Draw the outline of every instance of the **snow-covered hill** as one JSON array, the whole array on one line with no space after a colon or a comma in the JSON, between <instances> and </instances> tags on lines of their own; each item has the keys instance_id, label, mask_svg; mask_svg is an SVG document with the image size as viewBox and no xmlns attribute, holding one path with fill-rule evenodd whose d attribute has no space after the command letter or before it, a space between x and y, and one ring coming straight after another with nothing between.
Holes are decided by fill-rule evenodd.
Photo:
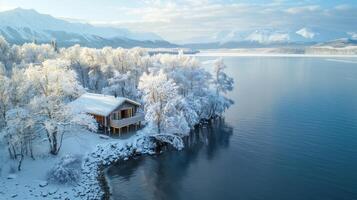
<instances>
[{"instance_id":1,"label":"snow-covered hill","mask_svg":"<svg viewBox=\"0 0 357 200\"><path fill-rule=\"evenodd\" d=\"M41 14L34 10L17 8L9 11L0 12L0 35L6 38L6 40L12 43L19 44L27 42L36 41L40 43L50 42L52 40L56 40L59 46L68 46L78 43L84 46L95 47L102 47L107 45L117 47L117 46L128 47L136 46L155 47L169 47L176 46L165 41L159 36L153 33L137 32L132 32L126 29L109 27L97 27L89 24L79 23L73 23L60 19L55 18L49 15Z\"/></svg>"}]
</instances>

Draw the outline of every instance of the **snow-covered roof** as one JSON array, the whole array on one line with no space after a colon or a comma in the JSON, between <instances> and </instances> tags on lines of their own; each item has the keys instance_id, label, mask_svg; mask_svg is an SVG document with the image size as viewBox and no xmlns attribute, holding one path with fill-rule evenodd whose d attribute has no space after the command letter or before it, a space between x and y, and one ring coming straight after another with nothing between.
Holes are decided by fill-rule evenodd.
<instances>
[{"instance_id":1,"label":"snow-covered roof","mask_svg":"<svg viewBox=\"0 0 357 200\"><path fill-rule=\"evenodd\" d=\"M75 111L79 111L102 116L107 116L119 106L125 102L127 102L135 105L140 106L140 103L137 102L123 97L116 97L108 95L90 93L86 93L82 95L77 99L69 104Z\"/></svg>"}]
</instances>

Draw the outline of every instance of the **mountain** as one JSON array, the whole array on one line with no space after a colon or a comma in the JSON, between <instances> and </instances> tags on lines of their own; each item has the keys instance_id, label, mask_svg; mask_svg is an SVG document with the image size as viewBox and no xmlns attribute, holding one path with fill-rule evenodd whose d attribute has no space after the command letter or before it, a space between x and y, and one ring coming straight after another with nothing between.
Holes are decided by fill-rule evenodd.
<instances>
[{"instance_id":1,"label":"mountain","mask_svg":"<svg viewBox=\"0 0 357 200\"><path fill-rule=\"evenodd\" d=\"M243 31L223 31L219 32L211 37L206 37L194 38L190 40L183 46L190 48L206 49L219 48L251 48L274 47L296 47L309 46L329 41L334 40L338 38L344 38L349 37L353 34L337 30L330 30L319 28L299 27L291 30L266 29L262 29Z\"/></svg>"},{"instance_id":2,"label":"mountain","mask_svg":"<svg viewBox=\"0 0 357 200\"><path fill-rule=\"evenodd\" d=\"M338 39L321 43L320 43L314 46L319 47L328 47L326 46L337 48L342 48L352 46L357 46L357 40L353 39L345 38L341 38L339 39Z\"/></svg>"},{"instance_id":3,"label":"mountain","mask_svg":"<svg viewBox=\"0 0 357 200\"><path fill-rule=\"evenodd\" d=\"M35 40L39 43L47 43L54 39L59 46L70 46L75 44L79 44L83 46L94 47L112 46L115 47L132 47L136 46L151 47L173 47L177 46L164 40L159 36L153 33L137 32L133 32L123 28L103 27L97 27L89 24L79 23L73 23L60 19L55 18L49 15L41 14L34 10L30 9L15 8L17 9L1 12L0 13L0 33L8 42L16 44L22 44L26 42L31 42Z\"/></svg>"}]
</instances>

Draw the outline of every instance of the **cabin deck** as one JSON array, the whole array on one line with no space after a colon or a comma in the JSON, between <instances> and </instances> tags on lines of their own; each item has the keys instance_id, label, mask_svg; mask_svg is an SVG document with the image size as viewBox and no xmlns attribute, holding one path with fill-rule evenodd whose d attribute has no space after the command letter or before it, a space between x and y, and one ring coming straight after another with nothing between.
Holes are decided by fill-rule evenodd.
<instances>
[{"instance_id":1,"label":"cabin deck","mask_svg":"<svg viewBox=\"0 0 357 200\"><path fill-rule=\"evenodd\" d=\"M136 124L144 120L144 114L142 113L136 113L134 116L117 120L111 120L110 122L110 126L114 128L120 128L128 126L134 124Z\"/></svg>"}]
</instances>

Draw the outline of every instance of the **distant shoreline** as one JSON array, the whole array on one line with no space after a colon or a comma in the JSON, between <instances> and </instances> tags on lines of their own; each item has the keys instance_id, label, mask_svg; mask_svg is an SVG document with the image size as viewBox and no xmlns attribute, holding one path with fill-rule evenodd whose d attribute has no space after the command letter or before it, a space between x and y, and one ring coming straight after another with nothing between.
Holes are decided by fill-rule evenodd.
<instances>
[{"instance_id":1,"label":"distant shoreline","mask_svg":"<svg viewBox=\"0 0 357 200\"><path fill-rule=\"evenodd\" d=\"M351 55L343 54L330 54L332 55L326 54L291 54L285 53L287 54L279 53L280 54L272 53L248 53L228 52L222 52L216 51L212 52L206 51L200 51L202 52L196 54L192 54L192 56L203 57L309 57L336 58L357 58L357 54Z\"/></svg>"}]
</instances>

